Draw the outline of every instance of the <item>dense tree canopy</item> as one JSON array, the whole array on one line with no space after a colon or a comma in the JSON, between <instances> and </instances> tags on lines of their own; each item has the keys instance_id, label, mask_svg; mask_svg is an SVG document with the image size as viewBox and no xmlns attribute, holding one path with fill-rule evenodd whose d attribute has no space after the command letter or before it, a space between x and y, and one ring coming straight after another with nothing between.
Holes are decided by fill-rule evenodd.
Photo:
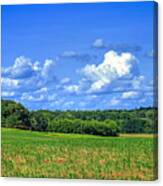
<instances>
[{"instance_id":1,"label":"dense tree canopy","mask_svg":"<svg viewBox=\"0 0 163 186\"><path fill-rule=\"evenodd\" d=\"M143 108L131 110L101 110L83 111L77 110L79 111L66 110L68 111L61 111L57 110L55 111L43 110L33 111L29 112L26 108L19 103L12 101L6 100L2 100L2 127L14 127L18 128L34 130L39 131L48 131L68 133L72 133L91 134L107 136L115 136L119 133L157 133L157 108Z\"/></svg>"},{"instance_id":2,"label":"dense tree canopy","mask_svg":"<svg viewBox=\"0 0 163 186\"><path fill-rule=\"evenodd\" d=\"M2 127L11 127L27 129L30 127L29 116L29 111L23 106L19 103L17 103L13 101L6 100L2 100L1 103L1 119Z\"/></svg>"},{"instance_id":3,"label":"dense tree canopy","mask_svg":"<svg viewBox=\"0 0 163 186\"><path fill-rule=\"evenodd\" d=\"M31 129L37 131L46 131L46 130L48 126L48 121L46 117L44 117L44 115L39 112L35 111L37 112L31 112L30 115L30 121Z\"/></svg>"}]
</instances>

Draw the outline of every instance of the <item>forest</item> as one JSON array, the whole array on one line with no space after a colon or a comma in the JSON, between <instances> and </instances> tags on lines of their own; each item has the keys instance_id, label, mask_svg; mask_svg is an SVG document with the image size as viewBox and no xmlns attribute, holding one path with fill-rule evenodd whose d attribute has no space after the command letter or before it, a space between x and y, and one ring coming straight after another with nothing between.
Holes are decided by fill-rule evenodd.
<instances>
[{"instance_id":1,"label":"forest","mask_svg":"<svg viewBox=\"0 0 163 186\"><path fill-rule=\"evenodd\" d=\"M1 100L1 119L2 127L9 128L16 128L35 131L42 131L64 133L68 133L89 134L105 136L117 136L121 133L157 133L157 108L147 107L149 108L142 108L130 110L87 110L83 111L79 110L68 110L64 111L56 110L53 111L45 110L30 111L21 104L14 101L8 100Z\"/></svg>"}]
</instances>

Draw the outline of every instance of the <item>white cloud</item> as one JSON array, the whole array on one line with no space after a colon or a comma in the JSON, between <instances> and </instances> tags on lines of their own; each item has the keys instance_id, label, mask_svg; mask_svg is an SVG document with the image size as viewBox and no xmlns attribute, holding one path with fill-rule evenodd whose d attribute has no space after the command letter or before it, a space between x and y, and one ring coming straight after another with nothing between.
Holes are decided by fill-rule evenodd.
<instances>
[{"instance_id":1,"label":"white cloud","mask_svg":"<svg viewBox=\"0 0 163 186\"><path fill-rule=\"evenodd\" d=\"M57 106L63 105L63 104L65 100L60 98L60 99L57 100L53 102L50 103L54 106L56 105Z\"/></svg>"},{"instance_id":2,"label":"white cloud","mask_svg":"<svg viewBox=\"0 0 163 186\"><path fill-rule=\"evenodd\" d=\"M70 82L70 78L66 77L61 80L61 84L66 84Z\"/></svg>"},{"instance_id":3,"label":"white cloud","mask_svg":"<svg viewBox=\"0 0 163 186\"><path fill-rule=\"evenodd\" d=\"M20 92L19 93L23 92L27 92L32 90L34 91L39 89L44 88L44 92L45 90L44 86L50 83L54 83L56 79L54 73L55 67L55 63L53 60L47 59L45 61L42 66L39 61L36 61L32 63L30 59L23 56L19 56L21 57L17 57L13 65L7 68L3 68L2 77L3 77L1 81L2 81L2 88L4 91L7 90L11 90L18 89L16 90Z\"/></svg>"},{"instance_id":4,"label":"white cloud","mask_svg":"<svg viewBox=\"0 0 163 186\"><path fill-rule=\"evenodd\" d=\"M13 65L7 68L3 68L2 76L1 80L2 84L2 97L7 99L8 98L12 98L10 97L17 99L17 101L30 102L40 102L46 101L47 103L56 100L56 94L55 90L56 90L57 83L55 75L55 62L50 59L46 59L42 64L38 61L32 62L30 59L23 56L17 57Z\"/></svg>"},{"instance_id":5,"label":"white cloud","mask_svg":"<svg viewBox=\"0 0 163 186\"><path fill-rule=\"evenodd\" d=\"M2 87L4 90L8 89L6 90L10 89L13 90L14 89L18 89L20 86L20 81L15 79L5 78L2 77L1 80Z\"/></svg>"},{"instance_id":6,"label":"white cloud","mask_svg":"<svg viewBox=\"0 0 163 186\"><path fill-rule=\"evenodd\" d=\"M140 89L143 84L145 79L144 76L141 75L141 76L134 77L132 81L132 85L134 89Z\"/></svg>"},{"instance_id":7,"label":"white cloud","mask_svg":"<svg viewBox=\"0 0 163 186\"><path fill-rule=\"evenodd\" d=\"M135 98L140 94L138 92L134 91L127 91L129 92L124 92L122 95L122 99L128 99Z\"/></svg>"},{"instance_id":8,"label":"white cloud","mask_svg":"<svg viewBox=\"0 0 163 186\"><path fill-rule=\"evenodd\" d=\"M40 102L45 101L48 103L50 100L50 102L52 101L56 101L57 97L56 93L48 93L46 89L45 91L45 88L43 88L34 92L26 92L22 94L21 99L21 100L28 101Z\"/></svg>"},{"instance_id":9,"label":"white cloud","mask_svg":"<svg viewBox=\"0 0 163 186\"><path fill-rule=\"evenodd\" d=\"M135 56L130 53L122 53L120 54L114 51L109 51L105 53L103 61L98 64L88 64L77 72L81 72L78 82L71 82L71 79L69 77L65 77L60 80L57 80L55 74L55 63L52 59L47 59L43 62L35 61L33 62L28 58L21 56L15 60L15 63L11 66L7 68L2 68L2 97L7 98L14 98L27 104L36 105L42 105L48 108L63 108L67 109L72 108L93 108L103 108L103 106L108 109L108 104L114 108L114 106L118 108L128 102L126 99L135 99L140 98L142 103L146 103L143 100L143 96L149 95L152 90L154 84L150 83L149 84L145 81L145 77L139 74L137 70L137 66L138 61ZM108 102L108 96L105 103L102 100L104 99L99 96L108 95L109 94L113 96ZM143 90L145 92L143 94L139 91ZM71 53L72 57L75 54ZM75 96L76 95L80 95L82 96ZM85 95L83 98L82 95ZM32 103L36 102L36 104Z\"/></svg>"},{"instance_id":10,"label":"white cloud","mask_svg":"<svg viewBox=\"0 0 163 186\"><path fill-rule=\"evenodd\" d=\"M30 95L27 93L23 93L22 97L21 95L21 100L30 101L37 101L35 102L39 101L43 101L44 99L44 95L40 95L36 97L32 96L34 95Z\"/></svg>"},{"instance_id":11,"label":"white cloud","mask_svg":"<svg viewBox=\"0 0 163 186\"><path fill-rule=\"evenodd\" d=\"M23 57L25 56L19 56L21 57L17 57L15 60L15 61L14 65L10 67L3 70L2 75L15 79L23 78L27 78L31 76L34 72L33 66L30 59L28 58Z\"/></svg>"},{"instance_id":12,"label":"white cloud","mask_svg":"<svg viewBox=\"0 0 163 186\"><path fill-rule=\"evenodd\" d=\"M64 51L61 55L61 57L76 57L78 54L74 51Z\"/></svg>"},{"instance_id":13,"label":"white cloud","mask_svg":"<svg viewBox=\"0 0 163 186\"><path fill-rule=\"evenodd\" d=\"M35 61L37 62L34 62L34 64L32 64L34 71L41 71L41 66L39 61Z\"/></svg>"},{"instance_id":14,"label":"white cloud","mask_svg":"<svg viewBox=\"0 0 163 186\"><path fill-rule=\"evenodd\" d=\"M68 101L69 102L65 102L63 105L63 107L66 107L64 108L69 107L75 104L75 102L73 101Z\"/></svg>"},{"instance_id":15,"label":"white cloud","mask_svg":"<svg viewBox=\"0 0 163 186\"><path fill-rule=\"evenodd\" d=\"M118 105L120 102L120 100L116 99L118 98L113 97L110 102L109 104L112 106Z\"/></svg>"},{"instance_id":16,"label":"white cloud","mask_svg":"<svg viewBox=\"0 0 163 186\"><path fill-rule=\"evenodd\" d=\"M80 87L77 85L67 85L69 86L64 86L64 90L67 92L72 93L78 93L80 91Z\"/></svg>"},{"instance_id":17,"label":"white cloud","mask_svg":"<svg viewBox=\"0 0 163 186\"><path fill-rule=\"evenodd\" d=\"M56 100L57 96L55 93L53 94L51 94L47 96L48 101L52 101Z\"/></svg>"},{"instance_id":18,"label":"white cloud","mask_svg":"<svg viewBox=\"0 0 163 186\"><path fill-rule=\"evenodd\" d=\"M55 78L54 71L55 66L55 62L53 60L47 59L46 59L42 69L41 74L44 78L49 78L47 79L51 78Z\"/></svg>"},{"instance_id":19,"label":"white cloud","mask_svg":"<svg viewBox=\"0 0 163 186\"><path fill-rule=\"evenodd\" d=\"M97 38L93 43L93 45L92 46L96 48L105 48L106 46L103 39L99 38Z\"/></svg>"},{"instance_id":20,"label":"white cloud","mask_svg":"<svg viewBox=\"0 0 163 186\"><path fill-rule=\"evenodd\" d=\"M15 92L11 91L13 92L2 91L2 96L5 97L11 97L15 95Z\"/></svg>"},{"instance_id":21,"label":"white cloud","mask_svg":"<svg viewBox=\"0 0 163 186\"><path fill-rule=\"evenodd\" d=\"M112 82L121 78L131 78L136 74L137 66L138 61L135 56L134 56L130 53L122 53L119 55L114 51L110 51L104 54L104 61L100 64L99 65L91 64L87 64L81 71L81 72L85 77L87 79L92 82L91 85L91 86L88 92L94 92L98 91L112 83Z\"/></svg>"},{"instance_id":22,"label":"white cloud","mask_svg":"<svg viewBox=\"0 0 163 186\"><path fill-rule=\"evenodd\" d=\"M87 62L96 57L94 56L89 55L91 54L84 53L80 53L70 50L69 51L65 51L59 56L62 58L66 59L70 59L78 61Z\"/></svg>"},{"instance_id":23,"label":"white cloud","mask_svg":"<svg viewBox=\"0 0 163 186\"><path fill-rule=\"evenodd\" d=\"M35 91L36 94L43 93L47 93L48 89L47 87L43 87L40 89Z\"/></svg>"},{"instance_id":24,"label":"white cloud","mask_svg":"<svg viewBox=\"0 0 163 186\"><path fill-rule=\"evenodd\" d=\"M13 66L11 66L7 68L3 68L2 72L2 76L5 77L12 79L19 79L30 78L34 76L40 76L44 78L50 77L54 77L55 62L54 61L50 59L46 59L43 65L44 66L41 66L39 61L32 63L30 58L27 58L23 56L21 56L16 58L14 63Z\"/></svg>"}]
</instances>

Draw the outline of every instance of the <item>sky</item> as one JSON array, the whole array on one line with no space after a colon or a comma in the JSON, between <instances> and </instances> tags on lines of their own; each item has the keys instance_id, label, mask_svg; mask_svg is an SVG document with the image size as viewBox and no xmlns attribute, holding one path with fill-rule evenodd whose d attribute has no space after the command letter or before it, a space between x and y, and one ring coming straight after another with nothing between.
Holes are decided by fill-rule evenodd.
<instances>
[{"instance_id":1,"label":"sky","mask_svg":"<svg viewBox=\"0 0 163 186\"><path fill-rule=\"evenodd\" d=\"M2 68L1 72L2 98L20 102L25 106L31 110L43 109L56 110L65 110L124 109L130 109L153 106L154 102L154 68L157 61L155 60L156 52L154 46L155 38L154 31L154 15L156 4L153 2L147 2L107 3L45 4L39 5L2 5Z\"/></svg>"}]
</instances>

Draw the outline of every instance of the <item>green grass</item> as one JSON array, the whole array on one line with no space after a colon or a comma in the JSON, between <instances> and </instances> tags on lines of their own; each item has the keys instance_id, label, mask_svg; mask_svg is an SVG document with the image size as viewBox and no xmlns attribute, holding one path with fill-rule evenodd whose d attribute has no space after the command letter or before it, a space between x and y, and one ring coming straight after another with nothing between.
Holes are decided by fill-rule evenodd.
<instances>
[{"instance_id":1,"label":"green grass","mask_svg":"<svg viewBox=\"0 0 163 186\"><path fill-rule=\"evenodd\" d=\"M2 176L9 177L25 177L70 178L100 179L116 179L139 180L153 180L157 178L156 169L156 158L154 153L156 149L156 136L150 135L123 135L119 137L104 137L88 135L68 134L64 134L41 132L35 132L12 129L2 129Z\"/></svg>"}]
</instances>

